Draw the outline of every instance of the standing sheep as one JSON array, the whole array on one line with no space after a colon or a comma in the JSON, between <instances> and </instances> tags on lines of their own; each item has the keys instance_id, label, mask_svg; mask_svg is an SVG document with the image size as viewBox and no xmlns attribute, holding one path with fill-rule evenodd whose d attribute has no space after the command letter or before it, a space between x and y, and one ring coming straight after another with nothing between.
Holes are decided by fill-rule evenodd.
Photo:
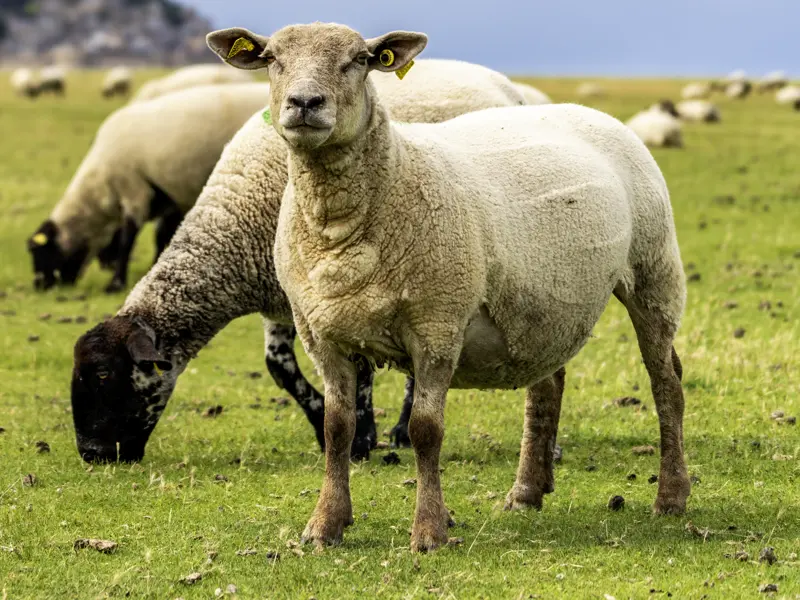
<instances>
[{"instance_id":1,"label":"standing sheep","mask_svg":"<svg viewBox=\"0 0 800 600\"><path fill-rule=\"evenodd\" d=\"M735 82L732 82L727 85L725 89L725 95L730 98L737 99L742 99L747 97L752 90L752 84L748 81L739 81Z\"/></svg>"},{"instance_id":2,"label":"standing sheep","mask_svg":"<svg viewBox=\"0 0 800 600\"><path fill-rule=\"evenodd\" d=\"M288 179L286 167L286 147L269 123L271 113L260 111L247 122L226 147L203 192L158 262L131 292L119 314L89 331L76 343L72 398L78 448L85 461L116 459L116 442L120 442L119 457L125 461L142 458L146 442L164 409L180 373L217 332L238 316L259 312L265 317L266 364L274 379L296 399L314 428L321 447L325 445L323 396L302 376L293 349L295 335L289 303L278 283L272 253L280 204ZM393 74L375 73L369 77L396 119L407 121L414 119L435 122L451 118L457 110L464 112L498 106L515 106L524 102L518 91L505 76L481 66L446 60L420 60L401 82ZM358 421L351 450L353 458L367 457L377 441L371 405L372 366L363 362L359 364ZM114 370L103 372L105 388L98 388L98 365L120 365ZM401 440L407 440L406 420L397 425ZM161 375L145 357L159 356Z\"/></svg>"},{"instance_id":3,"label":"standing sheep","mask_svg":"<svg viewBox=\"0 0 800 600\"><path fill-rule=\"evenodd\" d=\"M266 103L269 85L251 83L226 86L209 86L194 88L151 101L128 105L114 112L101 126L90 149L61 199L48 218L27 242L32 255L37 289L46 289L58 282L74 284L87 263L113 242L101 259L115 262L114 276L106 288L110 293L125 288L129 260L137 233L147 220L160 219L156 235L157 257L169 241L185 213L195 202L226 144L253 112Z\"/></svg>"},{"instance_id":4,"label":"standing sheep","mask_svg":"<svg viewBox=\"0 0 800 600\"><path fill-rule=\"evenodd\" d=\"M66 89L66 68L59 66L50 66L41 70L39 77L39 94L51 93L60 96L64 96Z\"/></svg>"},{"instance_id":5,"label":"standing sheep","mask_svg":"<svg viewBox=\"0 0 800 600\"><path fill-rule=\"evenodd\" d=\"M711 83L695 82L686 85L681 92L681 96L684 100L705 99L711 95L713 88Z\"/></svg>"},{"instance_id":6,"label":"standing sheep","mask_svg":"<svg viewBox=\"0 0 800 600\"><path fill-rule=\"evenodd\" d=\"M800 86L796 85L789 85L781 89L776 93L775 97L777 104L793 104L800 100Z\"/></svg>"},{"instance_id":7,"label":"standing sheep","mask_svg":"<svg viewBox=\"0 0 800 600\"><path fill-rule=\"evenodd\" d=\"M144 84L133 97L132 102L139 102L154 99L164 95L199 86L238 83L250 83L254 81L250 75L222 65L204 64L206 65L195 65L179 69L164 77L150 81Z\"/></svg>"},{"instance_id":8,"label":"standing sheep","mask_svg":"<svg viewBox=\"0 0 800 600\"><path fill-rule=\"evenodd\" d=\"M683 147L682 134L682 126L675 105L670 100L663 100L648 109L640 112L635 115L626 123L646 145L656 147L666 147L679 148Z\"/></svg>"},{"instance_id":9,"label":"standing sheep","mask_svg":"<svg viewBox=\"0 0 800 600\"><path fill-rule=\"evenodd\" d=\"M691 122L697 122L716 123L721 120L719 109L712 103L704 100L690 100L681 102L675 107L681 119Z\"/></svg>"},{"instance_id":10,"label":"standing sheep","mask_svg":"<svg viewBox=\"0 0 800 600\"><path fill-rule=\"evenodd\" d=\"M111 69L107 74L103 81L101 93L106 98L112 98L116 96L127 96L130 92L133 78L133 74L129 68L120 66Z\"/></svg>"},{"instance_id":11,"label":"standing sheep","mask_svg":"<svg viewBox=\"0 0 800 600\"><path fill-rule=\"evenodd\" d=\"M40 91L38 79L33 71L27 68L18 68L12 72L10 80L12 88L18 95L24 96L30 98L34 98L38 96Z\"/></svg>"},{"instance_id":12,"label":"standing sheep","mask_svg":"<svg viewBox=\"0 0 800 600\"><path fill-rule=\"evenodd\" d=\"M655 161L631 130L604 113L574 105L498 108L468 114L438 125L393 125L366 73L371 70L403 72L428 42L423 34L399 31L368 40L343 25L319 24L285 27L269 39L238 28L209 33L209 46L237 67L269 69L271 124L288 145L290 181L282 200L275 241L277 278L288 296L302 344L317 366L325 383L326 470L317 506L302 537L317 544L340 542L344 528L353 523L348 461L356 424L357 356L396 366L416 377L410 431L417 460L417 504L411 539L412 550L424 551L446 544L449 517L442 494L439 467L445 399L449 388L528 388L518 479L507 497L506 508L541 507L543 495L553 491L552 457L564 384L564 365L585 344L612 294L627 306L650 378L660 423L662 458L655 512L682 513L691 488L683 455L681 365L672 343L685 305L685 284L667 187ZM244 37L255 50L231 57L231 48Z\"/></svg>"},{"instance_id":13,"label":"standing sheep","mask_svg":"<svg viewBox=\"0 0 800 600\"><path fill-rule=\"evenodd\" d=\"M773 71L767 74L758 84L758 91L761 93L778 90L786 86L789 82L785 72L780 70L776 71Z\"/></svg>"}]
</instances>

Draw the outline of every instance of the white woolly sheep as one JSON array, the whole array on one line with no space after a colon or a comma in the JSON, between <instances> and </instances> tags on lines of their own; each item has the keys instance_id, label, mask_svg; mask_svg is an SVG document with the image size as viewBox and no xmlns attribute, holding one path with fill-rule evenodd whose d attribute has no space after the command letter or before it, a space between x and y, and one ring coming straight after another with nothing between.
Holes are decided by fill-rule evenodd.
<instances>
[{"instance_id":1,"label":"white woolly sheep","mask_svg":"<svg viewBox=\"0 0 800 600\"><path fill-rule=\"evenodd\" d=\"M67 73L65 68L61 66L51 66L41 69L39 76L39 94L51 93L56 95L63 96L66 90L66 79Z\"/></svg>"},{"instance_id":2,"label":"white woolly sheep","mask_svg":"<svg viewBox=\"0 0 800 600\"><path fill-rule=\"evenodd\" d=\"M204 64L190 66L179 69L164 77L147 82L141 87L133 97L132 102L138 102L152 99L178 91L198 86L238 83L246 83L253 82L253 78L247 74L223 65Z\"/></svg>"},{"instance_id":3,"label":"white woolly sheep","mask_svg":"<svg viewBox=\"0 0 800 600\"><path fill-rule=\"evenodd\" d=\"M552 102L549 96L531 85L520 82L515 82L516 87L519 89L525 99L527 105L538 105L551 104Z\"/></svg>"},{"instance_id":4,"label":"white woolly sheep","mask_svg":"<svg viewBox=\"0 0 800 600\"><path fill-rule=\"evenodd\" d=\"M579 85L576 92L579 97L590 98L594 97L597 98L606 96L606 91L604 87L598 83L590 82L586 82Z\"/></svg>"},{"instance_id":5,"label":"white woolly sheep","mask_svg":"<svg viewBox=\"0 0 800 600\"><path fill-rule=\"evenodd\" d=\"M725 81L729 83L738 82L743 82L747 80L747 76L744 70L739 69L733 71L726 76Z\"/></svg>"},{"instance_id":6,"label":"white woolly sheep","mask_svg":"<svg viewBox=\"0 0 800 600\"><path fill-rule=\"evenodd\" d=\"M371 82L361 74L369 70L403 72L428 41L423 34L401 31L366 40L345 25L319 24L285 27L269 39L238 28L209 33L209 45L236 67L269 69L271 122L289 149L289 182L282 200L275 241L277 277L290 302L299 336L325 382L326 470L319 500L302 538L315 543L337 543L352 519L348 462L356 421L357 356L396 366L414 375L416 384L409 430L417 461L417 503L411 538L412 550L430 550L447 542L448 514L441 491L439 457L444 432L443 413L448 388L528 388L518 480L507 497L507 508L541 507L543 495L553 490L552 455L564 386L564 365L585 343L613 293L628 308L650 378L660 423L662 460L655 509L659 514L683 512L691 486L683 456L681 366L672 344L685 304L685 282L666 183L652 156L631 130L609 115L584 107L566 104L486 109L434 125L392 124ZM231 51L243 36L255 49L243 56Z\"/></svg>"},{"instance_id":7,"label":"white woolly sheep","mask_svg":"<svg viewBox=\"0 0 800 600\"><path fill-rule=\"evenodd\" d=\"M677 104L676 109L681 119L690 122L700 122L715 123L721 120L720 112L718 108L710 102L703 100L689 100Z\"/></svg>"},{"instance_id":8,"label":"white woolly sheep","mask_svg":"<svg viewBox=\"0 0 800 600\"><path fill-rule=\"evenodd\" d=\"M13 91L19 95L33 98L39 95L39 82L37 77L33 70L26 68L18 68L12 72L10 80Z\"/></svg>"},{"instance_id":9,"label":"white woolly sheep","mask_svg":"<svg viewBox=\"0 0 800 600\"><path fill-rule=\"evenodd\" d=\"M116 457L116 437L103 430L101 424L123 422L134 431L120 443L120 457L142 456L148 437L168 401L178 375L215 334L238 316L258 312L271 321L265 321L266 363L271 376L297 400L313 426L321 447L324 443L324 409L322 397L302 375L293 352L294 333L290 303L278 284L272 253L280 203L288 180L285 145L260 111L247 122L226 147L203 192L159 260L130 293L119 315L90 331L76 346L76 369L91 379L93 364L127 365L110 376L126 385L113 388L126 398L126 406L136 407L141 419L130 419L119 412L120 403L109 399L83 400L79 383L73 390L73 406L79 450L86 460ZM521 97L506 77L480 66L445 60L419 60L401 82L391 73L374 73L369 76L395 118L405 121L420 117L435 123L452 117L454 107L477 110L497 105L519 105ZM358 417L351 457L365 458L377 441L371 406L371 366L361 362L357 397ZM152 364L131 362L132 355L124 340L144 333L151 342L150 355L159 354L172 366L155 387L131 388L132 382L152 380ZM411 444L406 430L410 411L392 431L395 442ZM408 383L406 407L410 410L413 385ZM473 104L467 107L462 99L469 98Z\"/></svg>"},{"instance_id":10,"label":"white woolly sheep","mask_svg":"<svg viewBox=\"0 0 800 600\"><path fill-rule=\"evenodd\" d=\"M730 98L737 99L742 99L748 96L752 90L752 84L748 81L736 81L728 84L725 88L725 95Z\"/></svg>"},{"instance_id":11,"label":"white woolly sheep","mask_svg":"<svg viewBox=\"0 0 800 600\"><path fill-rule=\"evenodd\" d=\"M777 91L775 97L777 104L793 104L800 100L800 86L796 85L789 85Z\"/></svg>"},{"instance_id":12,"label":"white woolly sheep","mask_svg":"<svg viewBox=\"0 0 800 600\"><path fill-rule=\"evenodd\" d=\"M127 96L130 92L133 79L132 71L128 68L123 66L119 66L111 69L107 74L103 82L101 92L104 97L109 98L117 96Z\"/></svg>"},{"instance_id":13,"label":"white woolly sheep","mask_svg":"<svg viewBox=\"0 0 800 600\"><path fill-rule=\"evenodd\" d=\"M225 145L254 112L267 101L269 85L251 83L225 86L206 86L189 89L147 102L130 104L114 112L101 126L91 147L64 194L47 219L27 242L33 259L36 287L45 289L57 283L56 274L62 283L74 283L89 260L99 255L102 263L114 263L114 275L107 288L108 292L121 290L126 284L128 263L137 233L147 220L160 219L156 235L157 254L163 250L186 212L194 204Z\"/></svg>"},{"instance_id":14,"label":"white woolly sheep","mask_svg":"<svg viewBox=\"0 0 800 600\"><path fill-rule=\"evenodd\" d=\"M639 112L630 119L626 123L646 145L656 147L666 147L679 148L683 147L682 132L682 126L675 107L671 101L664 100L643 111Z\"/></svg>"},{"instance_id":15,"label":"white woolly sheep","mask_svg":"<svg viewBox=\"0 0 800 600\"><path fill-rule=\"evenodd\" d=\"M711 83L699 82L694 82L686 85L681 92L681 97L686 100L699 99L704 99L709 97L713 91L713 87Z\"/></svg>"},{"instance_id":16,"label":"white woolly sheep","mask_svg":"<svg viewBox=\"0 0 800 600\"><path fill-rule=\"evenodd\" d=\"M788 78L785 72L780 70L776 70L766 74L762 80L758 84L758 91L762 93L764 92L775 91L785 87L789 83Z\"/></svg>"}]
</instances>

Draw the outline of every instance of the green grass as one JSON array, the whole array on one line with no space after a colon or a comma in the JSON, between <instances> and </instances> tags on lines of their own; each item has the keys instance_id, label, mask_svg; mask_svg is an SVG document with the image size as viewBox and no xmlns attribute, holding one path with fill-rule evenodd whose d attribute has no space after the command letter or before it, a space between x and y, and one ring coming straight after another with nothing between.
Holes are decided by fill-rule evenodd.
<instances>
[{"instance_id":1,"label":"green grass","mask_svg":"<svg viewBox=\"0 0 800 600\"><path fill-rule=\"evenodd\" d=\"M93 267L76 289L34 294L25 240L46 216L79 163L99 123L119 102L99 99L99 74L76 74L67 99L30 102L13 97L4 80L0 86L0 291L0 428L0 598L206 598L234 583L241 598L445 597L540 598L667 598L755 598L762 583L778 583L779 597L796 598L800 590L800 530L800 428L771 420L773 410L800 417L800 168L800 115L761 96L738 102L719 99L724 121L718 126L686 126L686 149L654 152L670 186L686 271L701 275L689 285L688 310L676 345L685 366L687 460L691 474L698 477L684 517L656 518L649 512L657 488L646 480L658 470L658 456L633 456L632 446L658 443L657 417L629 322L619 304L611 304L586 348L569 366L560 436L565 458L556 471L556 490L540 513L505 513L501 503L514 478L523 414L523 392L452 392L448 403L442 465L446 500L458 524L451 532L464 543L419 557L407 550L415 490L403 482L415 475L412 451L400 450L401 465L385 466L378 450L368 463L351 466L356 524L346 532L343 545L320 554L292 551L316 500L324 463L301 410L269 401L282 394L265 375L259 318L252 316L233 323L192 363L182 378L141 464L85 467L75 450L68 388L74 340L92 324L116 310L125 296L103 296L107 275ZM610 95L594 105L624 119L663 96L676 97L681 81L607 81ZM397 419L402 396L402 376L383 372L376 379L375 402L386 411L378 430L388 430ZM72 549L75 539L100 537L120 543L114 555ZM559 101L573 99L574 80L533 81ZM151 229L137 249L132 276L145 273L153 252ZM625 394L641 397L644 408L617 408L612 400ZM764 546L774 546L781 563L769 566L756 560ZM614 514L605 507L610 495L624 495L625 510ZM685 531L687 521L712 531L707 540ZM201 417L201 410L219 403L225 410L215 419ZM195 570L204 576L192 587L178 581ZM726 558L738 550L750 552L751 563ZM86 316L89 324L57 323L64 317ZM48 441L51 452L38 454L35 443ZM28 472L37 476L33 488L21 483ZM268 560L267 551L279 551L279 560ZM237 555L249 547L256 555Z\"/></svg>"}]
</instances>

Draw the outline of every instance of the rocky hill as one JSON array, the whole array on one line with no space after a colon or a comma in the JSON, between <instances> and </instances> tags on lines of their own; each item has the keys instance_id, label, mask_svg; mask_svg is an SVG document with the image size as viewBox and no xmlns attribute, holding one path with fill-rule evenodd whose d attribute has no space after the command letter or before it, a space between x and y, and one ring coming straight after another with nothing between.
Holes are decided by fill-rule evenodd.
<instances>
[{"instance_id":1,"label":"rocky hill","mask_svg":"<svg viewBox=\"0 0 800 600\"><path fill-rule=\"evenodd\" d=\"M178 65L197 62L209 62L213 58L205 43L205 34L212 29L210 22L195 11L171 0L0 0L0 60L7 65L25 64L30 65L57 63L79 66L105 66L111 64L152 65Z\"/></svg>"}]
</instances>

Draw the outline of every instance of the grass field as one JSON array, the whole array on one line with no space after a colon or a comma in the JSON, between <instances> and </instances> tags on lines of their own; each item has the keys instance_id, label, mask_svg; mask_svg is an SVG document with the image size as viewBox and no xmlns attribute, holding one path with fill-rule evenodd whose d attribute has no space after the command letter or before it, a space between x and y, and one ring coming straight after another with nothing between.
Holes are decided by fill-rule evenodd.
<instances>
[{"instance_id":1,"label":"grass field","mask_svg":"<svg viewBox=\"0 0 800 600\"><path fill-rule=\"evenodd\" d=\"M346 531L344 545L317 554L294 546L316 501L324 461L300 409L271 400L282 395L263 369L261 322L255 315L233 323L187 368L141 464L86 467L76 452L70 409L69 386L73 343L87 328L118 308L124 297L102 294L108 275L93 267L76 288L35 294L25 240L46 216L78 165L102 119L121 102L99 99L100 74L74 74L67 99L26 101L13 97L4 79L0 84L0 494L0 598L211 598L235 585L240 598L473 598L755 598L763 584L777 584L777 597L800 599L800 427L770 418L774 410L800 417L800 114L758 95L743 102L720 99L722 124L686 126L684 150L655 151L671 190L684 263L691 277L687 313L676 345L685 369L687 462L695 481L686 516L657 518L650 515L656 489L647 479L658 471L658 456L634 456L632 446L658 444L657 418L630 324L620 306L612 302L584 351L570 363L559 439L565 455L556 472L556 490L540 513L505 513L501 504L514 479L523 415L523 392L451 392L448 403L443 458L445 498L457 524L450 534L464 541L430 555L413 555L407 550L415 490L407 480L415 476L412 450L399 450L400 465L387 466L377 450L369 462L351 466L356 524ZM681 81L608 81L609 97L591 104L623 119L664 96L676 98ZM374 402L383 410L378 430L389 430L399 415L403 379L396 373L378 374ZM534 80L557 101L573 100L574 80ZM150 229L141 238L131 275L138 277L147 271L153 249ZM120 544L112 555L72 547L78 538L103 538ZM625 497L624 510L611 513L606 504L613 494ZM640 397L641 407L617 407L615 397ZM758 562L760 551L774 546L778 563ZM224 405L217 418L202 417L205 407ZM203 578L191 585L180 580L195 571ZM732 558L743 550L750 560Z\"/></svg>"}]
</instances>

